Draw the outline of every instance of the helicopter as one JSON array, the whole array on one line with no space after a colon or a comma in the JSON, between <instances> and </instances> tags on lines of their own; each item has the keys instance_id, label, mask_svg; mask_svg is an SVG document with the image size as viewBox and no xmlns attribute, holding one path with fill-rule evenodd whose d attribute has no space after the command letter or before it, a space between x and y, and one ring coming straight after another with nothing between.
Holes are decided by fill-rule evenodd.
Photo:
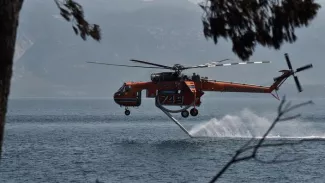
<instances>
[{"instance_id":1,"label":"helicopter","mask_svg":"<svg viewBox=\"0 0 325 183\"><path fill-rule=\"evenodd\" d=\"M272 63L269 61L259 61L253 62L249 61L245 62L227 63L221 63L230 59L224 59L219 61L193 66L184 66L180 64L176 64L172 66L163 65L146 61L131 59L130 61L137 63L149 65L151 66L124 65L95 62L88 62L88 63L137 68L162 69L169 70L169 72L151 73L151 81L143 82L124 82L123 84L113 95L115 103L121 107L125 107L125 115L130 116L130 107L139 107L141 104L141 94L143 90L146 90L146 98L155 98L156 106L165 111L173 113L181 113L182 118L186 118L190 115L194 117L198 115L199 113L197 108L201 105L201 98L204 94L204 92L235 92L258 93L269 93L279 100L277 92L286 79L293 76L298 92L302 92L302 88L297 76L296 73L312 68L312 64L305 65L295 70L293 70L288 54L286 52L284 55L289 69L278 71L282 73L280 76L273 78L274 83L269 86L263 86L251 84L222 81L212 80L194 73L190 76L181 73L185 70L201 68L206 68L228 66L251 64L255 64ZM182 108L179 110L170 110L163 106L178 106ZM276 95L271 92L275 91Z\"/></svg>"}]
</instances>

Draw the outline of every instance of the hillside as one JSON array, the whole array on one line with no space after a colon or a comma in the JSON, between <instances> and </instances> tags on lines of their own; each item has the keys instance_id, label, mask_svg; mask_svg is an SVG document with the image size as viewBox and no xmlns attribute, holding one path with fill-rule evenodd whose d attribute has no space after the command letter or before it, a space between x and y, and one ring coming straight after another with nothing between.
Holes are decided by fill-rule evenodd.
<instances>
[{"instance_id":1,"label":"hillside","mask_svg":"<svg viewBox=\"0 0 325 183\"><path fill-rule=\"evenodd\" d=\"M103 32L103 40L99 43L92 40L82 41L80 37L74 35L70 24L64 21L58 14L59 12L52 0L42 1L26 0L23 9L19 28L14 70L12 97L62 97L66 96L77 97L110 97L115 90L125 81L132 80L148 80L151 73L157 70L148 70L116 68L85 64L86 61L97 61L111 63L130 64L127 60L134 58L148 60L169 65L177 63L189 65L229 58L239 59L231 53L231 45L225 41L221 41L217 46L204 38L202 31L201 17L202 13L197 5L185 0L160 0L152 1L130 0L95 0L91 2L84 0L80 1L84 6L87 18L92 22L100 24ZM274 62L270 65L257 65L244 67L220 68L201 70L193 70L214 79L263 84L270 84L274 76L278 75L278 70L287 68L286 64L283 59L283 52L269 51L265 49L258 49L253 59L270 59ZM301 36L296 46L287 46L285 51L293 55L293 63L295 67L311 62L315 65L323 54L324 40L314 36L325 30L324 21L318 18L312 28L301 31ZM318 66L313 72L303 73L300 77L303 84L324 84L323 79L318 79L324 75ZM308 52L302 53L301 48Z\"/></svg>"}]
</instances>

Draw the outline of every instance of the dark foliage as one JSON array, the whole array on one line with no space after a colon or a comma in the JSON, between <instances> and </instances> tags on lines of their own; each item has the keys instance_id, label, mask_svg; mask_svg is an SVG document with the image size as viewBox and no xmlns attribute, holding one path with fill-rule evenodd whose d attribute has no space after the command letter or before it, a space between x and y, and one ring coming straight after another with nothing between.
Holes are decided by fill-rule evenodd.
<instances>
[{"instance_id":1,"label":"dark foliage","mask_svg":"<svg viewBox=\"0 0 325 183\"><path fill-rule=\"evenodd\" d=\"M63 18L70 22L72 22L72 27L76 35L80 35L83 40L85 40L88 38L85 36L90 36L97 41L101 41L101 31L99 25L95 24L90 24L85 20L82 6L76 2L72 0L65 0L63 1L55 0L55 2L60 10L60 13Z\"/></svg>"},{"instance_id":2,"label":"dark foliage","mask_svg":"<svg viewBox=\"0 0 325 183\"><path fill-rule=\"evenodd\" d=\"M272 47L279 50L284 42L294 43L297 39L295 32L295 28L299 28L303 26L308 26L312 19L316 17L317 13L321 6L312 0L206 0L205 4L199 4L204 11L204 14L202 18L204 34L207 39L211 38L217 45L218 38L222 37L226 39L231 38L233 45L232 50L241 60L248 60L253 53L256 46L259 44L265 47Z\"/></svg>"}]
</instances>

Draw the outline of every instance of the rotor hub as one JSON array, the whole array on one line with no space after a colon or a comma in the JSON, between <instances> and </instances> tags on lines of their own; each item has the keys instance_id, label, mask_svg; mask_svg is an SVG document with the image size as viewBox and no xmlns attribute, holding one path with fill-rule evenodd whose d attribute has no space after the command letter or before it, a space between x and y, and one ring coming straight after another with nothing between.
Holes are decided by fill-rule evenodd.
<instances>
[{"instance_id":1,"label":"rotor hub","mask_svg":"<svg viewBox=\"0 0 325 183\"><path fill-rule=\"evenodd\" d=\"M179 64L175 64L172 68L173 68L173 70L177 71L181 71L185 69L185 67L184 66Z\"/></svg>"}]
</instances>

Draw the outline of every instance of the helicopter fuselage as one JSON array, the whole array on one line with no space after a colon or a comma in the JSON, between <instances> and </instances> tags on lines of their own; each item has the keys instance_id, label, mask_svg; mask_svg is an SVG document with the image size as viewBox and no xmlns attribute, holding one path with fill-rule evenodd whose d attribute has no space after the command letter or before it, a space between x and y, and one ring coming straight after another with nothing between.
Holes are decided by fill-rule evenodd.
<instances>
[{"instance_id":1,"label":"helicopter fuselage","mask_svg":"<svg viewBox=\"0 0 325 183\"><path fill-rule=\"evenodd\" d=\"M152 81L148 82L128 82L124 83L122 87L114 94L114 99L117 104L121 106L128 107L136 107L141 105L141 94L143 90L146 90L146 98L158 98L161 105L178 106L186 106L191 105L196 106L200 106L201 102L201 97L203 96L205 91L233 92L267 93L268 93L273 89L270 87L229 82L222 81L208 80L208 78L200 78L200 76L194 74L190 77L185 75L180 75L176 77L171 74L173 73L160 73L156 74L152 74Z\"/></svg>"}]
</instances>

